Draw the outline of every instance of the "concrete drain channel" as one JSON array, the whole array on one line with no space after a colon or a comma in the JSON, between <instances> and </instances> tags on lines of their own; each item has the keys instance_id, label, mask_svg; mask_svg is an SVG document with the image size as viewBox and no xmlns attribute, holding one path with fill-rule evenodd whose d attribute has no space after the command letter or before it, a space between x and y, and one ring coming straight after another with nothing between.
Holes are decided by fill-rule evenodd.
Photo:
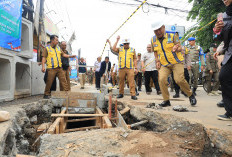
<instances>
[{"instance_id":1,"label":"concrete drain channel","mask_svg":"<svg viewBox=\"0 0 232 157\"><path fill-rule=\"evenodd\" d=\"M21 154L37 156L58 156L56 155L44 155L44 145L41 149L41 137L45 139L53 136L55 135L46 136L49 134L56 134L55 136L63 139L62 136L68 137L71 132L74 133L81 131L96 132L100 133L105 131L107 132L116 127L122 128L124 130L123 139L130 138L130 134L133 134L134 131L138 131L143 134L153 134L162 139L167 143L162 150L163 156L170 156L170 153L174 152L174 156L189 157L193 156L214 157L226 157L232 156L232 145L231 141L228 141L227 135L217 130L211 129L207 129L202 125L198 123L190 122L184 119L172 115L160 114L154 110L133 106L110 100L112 105L101 110L99 107L95 106L94 110L91 110L92 107L89 99L87 99L87 110L79 110L81 109L74 106L78 104L77 99L91 97L91 95L83 95L76 97L71 96L66 93L59 93L51 100L41 100L41 101L25 105L15 116L12 121L12 126L8 131L5 137L5 142L1 143L0 148L2 156L14 156L17 154ZM136 149L136 155L141 157L146 156L156 156L156 152L160 155L160 146L151 150L147 148L143 148L144 143L141 147ZM99 150L98 149L99 155L94 154L94 156L114 157L111 155L104 155L105 150ZM114 155L119 157L126 156L132 152L128 151L121 155ZM59 99L58 103L53 103L54 99ZM105 104L109 104L109 100L106 100ZM50 141L54 146L55 141ZM92 101L96 106L96 101ZM153 151L153 155L149 155L149 154ZM68 108L68 113L66 112L66 108ZM99 136L99 139L105 139ZM101 148L107 150L109 148ZM166 149L169 154L166 153ZM69 106L66 105L67 102Z\"/></svg>"}]
</instances>

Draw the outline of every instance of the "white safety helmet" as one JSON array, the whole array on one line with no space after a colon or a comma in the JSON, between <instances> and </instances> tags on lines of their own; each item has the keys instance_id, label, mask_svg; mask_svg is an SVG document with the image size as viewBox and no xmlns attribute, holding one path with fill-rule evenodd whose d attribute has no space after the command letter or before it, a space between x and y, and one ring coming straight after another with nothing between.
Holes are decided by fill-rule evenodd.
<instances>
[{"instance_id":1,"label":"white safety helmet","mask_svg":"<svg viewBox=\"0 0 232 157\"><path fill-rule=\"evenodd\" d=\"M122 42L122 44L129 43L130 43L130 39L123 39Z\"/></svg>"},{"instance_id":2,"label":"white safety helmet","mask_svg":"<svg viewBox=\"0 0 232 157\"><path fill-rule=\"evenodd\" d=\"M161 21L158 21L154 23L151 25L153 30L157 30L163 26L164 24L164 22L160 20Z\"/></svg>"}]
</instances>

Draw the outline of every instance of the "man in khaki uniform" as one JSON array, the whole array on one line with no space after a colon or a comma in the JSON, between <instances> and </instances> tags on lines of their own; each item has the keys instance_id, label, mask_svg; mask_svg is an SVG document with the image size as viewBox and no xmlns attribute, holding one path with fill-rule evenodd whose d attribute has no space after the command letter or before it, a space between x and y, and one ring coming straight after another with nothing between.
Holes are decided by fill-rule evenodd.
<instances>
[{"instance_id":1,"label":"man in khaki uniform","mask_svg":"<svg viewBox=\"0 0 232 157\"><path fill-rule=\"evenodd\" d=\"M165 28L164 24L160 21L158 21L152 25L153 31L154 29L155 36L151 39L152 49L154 52L156 60L156 65L159 70L159 84L164 101L159 105L163 107L170 106L171 106L169 99L168 84L167 79L169 75L173 72L175 81L180 87L180 88L189 98L191 106L192 105L196 105L197 101L195 97L191 91L189 85L185 79L184 76L184 65L183 63L184 59L182 53L181 54L182 49L179 41L179 37L178 34L170 33L165 32Z\"/></svg>"},{"instance_id":2,"label":"man in khaki uniform","mask_svg":"<svg viewBox=\"0 0 232 157\"><path fill-rule=\"evenodd\" d=\"M75 55L71 55L71 56L64 53L57 44L58 44L58 36L54 35L53 34L50 38L51 44L45 48L42 54L42 72L45 73L45 63L47 63L47 67L48 75L44 94L44 98L47 99L48 99L51 94L51 93L50 89L54 79L57 75L62 87L61 89L65 91L67 91L69 90L67 86L67 81L66 79L63 71L62 68L61 56L65 57L66 58L74 58L77 56Z\"/></svg>"},{"instance_id":3,"label":"man in khaki uniform","mask_svg":"<svg viewBox=\"0 0 232 157\"><path fill-rule=\"evenodd\" d=\"M123 47L121 47L117 48L117 45L120 39L120 36L118 36L116 41L112 49L115 53L118 53L119 65L118 63L119 71L119 94L117 98L123 98L124 94L124 87L126 75L129 83L130 91L131 95L131 99L136 100L137 100L136 94L135 92L135 88L134 73L138 74L137 73L137 61L135 49L129 46L130 44L130 43L129 39L124 39L122 43L123 43ZM108 42L110 41L108 40L107 40Z\"/></svg>"},{"instance_id":4,"label":"man in khaki uniform","mask_svg":"<svg viewBox=\"0 0 232 157\"><path fill-rule=\"evenodd\" d=\"M93 83L94 75L94 73L91 67L90 70L89 69L87 76L88 74L88 80L90 85L94 84Z\"/></svg>"},{"instance_id":5,"label":"man in khaki uniform","mask_svg":"<svg viewBox=\"0 0 232 157\"><path fill-rule=\"evenodd\" d=\"M62 63L62 67L65 75L65 77L67 81L67 86L70 92L71 88L70 83L70 78L71 68L69 64L69 59L64 57L61 58ZM66 42L64 41L62 41L60 45L63 52L68 55L69 54L67 50L66 49ZM63 88L60 83L60 90L63 91Z\"/></svg>"},{"instance_id":6,"label":"man in khaki uniform","mask_svg":"<svg viewBox=\"0 0 232 157\"><path fill-rule=\"evenodd\" d=\"M204 55L202 48L200 46L196 45L195 40L195 38L194 37L190 37L188 40L189 42L189 46L188 44L187 49L190 54L191 60L191 64L192 62L191 68L189 72L190 72L190 84L191 84L192 76L193 74L193 85L191 85L193 87L192 91L196 97L196 91L198 86L199 72L200 74L199 69L199 56L201 60L201 71L203 72L205 66Z\"/></svg>"},{"instance_id":7,"label":"man in khaki uniform","mask_svg":"<svg viewBox=\"0 0 232 157\"><path fill-rule=\"evenodd\" d=\"M207 53L206 58L206 66L205 73L207 85L207 92L209 96L217 95L218 97L219 93L218 95L219 83L220 85L219 80L219 69L217 63L217 62L213 57L213 56L217 49L217 45L216 44L212 44L210 48L210 52ZM213 88L212 90L211 81L212 83L212 78L214 78L214 81Z\"/></svg>"}]
</instances>

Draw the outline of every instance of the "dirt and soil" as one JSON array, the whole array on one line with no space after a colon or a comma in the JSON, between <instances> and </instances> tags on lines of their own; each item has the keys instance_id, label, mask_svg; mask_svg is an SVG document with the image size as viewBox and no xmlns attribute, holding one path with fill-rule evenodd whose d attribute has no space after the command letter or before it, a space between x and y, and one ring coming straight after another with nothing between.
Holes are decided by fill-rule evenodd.
<instances>
[{"instance_id":1,"label":"dirt and soil","mask_svg":"<svg viewBox=\"0 0 232 157\"><path fill-rule=\"evenodd\" d=\"M42 143L40 149L40 154L37 156L52 156L50 157L64 156L70 150L69 157L90 157L94 156L111 157L155 157L153 156L160 157L187 156L192 154L188 150L190 149L197 150L202 148L194 147L194 145L188 146L187 139L184 137L175 137L172 135L176 134L170 132L161 134L148 131L144 131L134 130L130 132L126 138L122 136L125 132L119 128L115 128L113 129L97 130L71 133L60 135L44 135L42 138ZM58 142L52 142L54 141L60 141Z\"/></svg>"}]
</instances>

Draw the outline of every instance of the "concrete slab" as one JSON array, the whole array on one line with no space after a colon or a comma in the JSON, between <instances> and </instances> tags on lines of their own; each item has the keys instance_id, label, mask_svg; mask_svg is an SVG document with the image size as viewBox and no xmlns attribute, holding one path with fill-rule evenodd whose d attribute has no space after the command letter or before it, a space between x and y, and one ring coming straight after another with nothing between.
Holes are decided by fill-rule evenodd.
<instances>
[{"instance_id":1,"label":"concrete slab","mask_svg":"<svg viewBox=\"0 0 232 157\"><path fill-rule=\"evenodd\" d=\"M14 81L15 70L14 57L9 55L5 55L5 51L0 50L0 71L1 75L0 84L0 102L3 101L13 100L14 99L14 95L15 79Z\"/></svg>"},{"instance_id":2,"label":"concrete slab","mask_svg":"<svg viewBox=\"0 0 232 157\"><path fill-rule=\"evenodd\" d=\"M28 20L24 18L22 18L22 26L21 47L21 51L16 53L18 56L30 59L33 57L33 27L32 22L31 22Z\"/></svg>"},{"instance_id":3,"label":"concrete slab","mask_svg":"<svg viewBox=\"0 0 232 157\"><path fill-rule=\"evenodd\" d=\"M110 87L112 90L112 94L114 95L118 95L119 93L119 89L115 88L111 88L113 86L110 84L106 85L103 85L103 87L102 91L104 94L108 94L108 90ZM130 89L126 87L124 89L124 95L130 95Z\"/></svg>"},{"instance_id":4,"label":"concrete slab","mask_svg":"<svg viewBox=\"0 0 232 157\"><path fill-rule=\"evenodd\" d=\"M41 66L37 65L39 64L35 62L31 62L31 78L32 76L31 85L31 91L32 89L31 93L32 95L36 95L43 94L44 92L45 87L44 78L44 73L41 72Z\"/></svg>"},{"instance_id":5,"label":"concrete slab","mask_svg":"<svg viewBox=\"0 0 232 157\"><path fill-rule=\"evenodd\" d=\"M98 90L93 86L95 85L88 85L90 84L85 85L85 88L84 89L80 89L80 85L79 84L77 85L72 87L71 91L76 92L88 93L92 93L95 97L97 100L97 106L98 104L99 108L103 108L104 107L105 99L105 94L99 90Z\"/></svg>"},{"instance_id":6,"label":"concrete slab","mask_svg":"<svg viewBox=\"0 0 232 157\"><path fill-rule=\"evenodd\" d=\"M15 63L15 96L20 97L21 94L24 98L24 95L30 96L31 94L31 61L30 61L27 59L22 58L17 56L14 57Z\"/></svg>"}]
</instances>

